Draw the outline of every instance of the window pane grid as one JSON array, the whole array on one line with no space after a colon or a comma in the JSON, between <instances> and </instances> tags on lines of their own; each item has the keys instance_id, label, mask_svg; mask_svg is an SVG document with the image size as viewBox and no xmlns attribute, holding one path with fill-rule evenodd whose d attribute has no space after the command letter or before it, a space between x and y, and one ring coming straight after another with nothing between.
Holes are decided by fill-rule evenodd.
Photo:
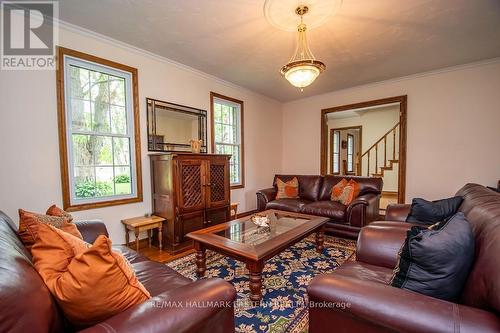
<instances>
[{"instance_id":1,"label":"window pane grid","mask_svg":"<svg viewBox=\"0 0 500 333\"><path fill-rule=\"evenodd\" d=\"M240 106L228 101L217 99L213 104L213 108L214 112L212 122L213 120L214 134L214 143L215 153L220 154L228 154L232 156L229 163L230 177L231 186L242 183L241 158L241 147L240 128L241 124L240 121L241 111Z\"/></svg>"},{"instance_id":2,"label":"window pane grid","mask_svg":"<svg viewBox=\"0 0 500 333\"><path fill-rule=\"evenodd\" d=\"M126 80L111 74L70 64L68 69L72 80L67 80L69 95L69 108L71 123L69 127L72 140L72 179L74 198L79 199L90 199L94 198L119 196L132 194L132 177L131 132L128 125L128 116L126 108L127 95Z\"/></svg>"}]
</instances>

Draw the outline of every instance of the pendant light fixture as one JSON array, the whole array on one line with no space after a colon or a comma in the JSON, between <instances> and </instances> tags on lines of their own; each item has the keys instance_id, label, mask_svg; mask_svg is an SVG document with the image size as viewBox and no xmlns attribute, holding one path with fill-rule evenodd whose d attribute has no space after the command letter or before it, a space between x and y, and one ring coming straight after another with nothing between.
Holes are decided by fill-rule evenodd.
<instances>
[{"instance_id":1,"label":"pendant light fixture","mask_svg":"<svg viewBox=\"0 0 500 333\"><path fill-rule=\"evenodd\" d=\"M295 9L295 13L300 16L300 23L297 28L298 34L298 39L296 48L294 54L288 63L281 68L281 73L292 85L301 89L312 84L315 80L326 68L325 64L315 58L308 46L306 36L306 25L303 21L303 16L308 13L309 7L305 5L300 5Z\"/></svg>"}]
</instances>

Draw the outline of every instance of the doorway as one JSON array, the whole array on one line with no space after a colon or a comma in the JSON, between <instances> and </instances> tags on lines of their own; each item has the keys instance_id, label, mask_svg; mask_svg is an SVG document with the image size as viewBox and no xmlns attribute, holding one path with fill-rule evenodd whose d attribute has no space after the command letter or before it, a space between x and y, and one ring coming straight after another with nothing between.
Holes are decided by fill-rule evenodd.
<instances>
[{"instance_id":1,"label":"doorway","mask_svg":"<svg viewBox=\"0 0 500 333\"><path fill-rule=\"evenodd\" d=\"M332 107L322 110L321 119L321 175L330 174L352 176L375 177L383 178L384 183L381 201L381 213L384 213L386 205L393 203L405 203L406 157L406 130L407 96L398 96L353 104Z\"/></svg>"}]
</instances>

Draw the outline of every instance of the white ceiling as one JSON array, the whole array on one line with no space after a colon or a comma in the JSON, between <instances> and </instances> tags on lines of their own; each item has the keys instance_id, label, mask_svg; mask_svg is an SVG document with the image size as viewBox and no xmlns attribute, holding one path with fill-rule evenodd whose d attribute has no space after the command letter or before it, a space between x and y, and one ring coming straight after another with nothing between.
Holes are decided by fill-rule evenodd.
<instances>
[{"instance_id":1,"label":"white ceiling","mask_svg":"<svg viewBox=\"0 0 500 333\"><path fill-rule=\"evenodd\" d=\"M266 21L263 14L263 0L60 0L60 16L62 20L108 36L184 64L281 101L287 101L326 92L461 64L500 57L500 0L345 0L338 13L321 26L308 32L308 39L315 57L327 64L327 70L302 93L279 75L279 68L289 60L295 47L295 34L279 30Z\"/></svg>"}]
</instances>

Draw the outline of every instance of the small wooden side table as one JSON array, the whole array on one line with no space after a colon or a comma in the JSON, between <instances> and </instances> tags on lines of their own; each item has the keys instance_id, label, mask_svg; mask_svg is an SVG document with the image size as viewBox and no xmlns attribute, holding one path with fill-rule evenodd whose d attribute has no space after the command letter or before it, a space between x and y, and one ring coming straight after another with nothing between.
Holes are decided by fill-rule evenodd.
<instances>
[{"instance_id":1,"label":"small wooden side table","mask_svg":"<svg viewBox=\"0 0 500 333\"><path fill-rule=\"evenodd\" d=\"M136 247L136 251L139 252L139 234L143 231L147 231L148 237L148 243L151 248L151 230L158 228L159 249L162 250L162 226L165 219L158 216L152 215L148 217L138 217L127 219L121 220L121 221L125 228L126 245L129 246L129 231L133 231L135 236Z\"/></svg>"}]
</instances>

